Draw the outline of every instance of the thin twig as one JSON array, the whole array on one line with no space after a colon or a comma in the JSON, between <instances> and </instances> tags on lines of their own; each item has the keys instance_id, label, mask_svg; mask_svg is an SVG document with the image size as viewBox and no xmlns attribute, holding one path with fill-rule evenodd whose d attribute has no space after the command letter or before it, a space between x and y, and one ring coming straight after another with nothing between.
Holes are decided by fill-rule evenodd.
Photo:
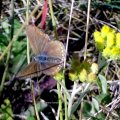
<instances>
[{"instance_id":1,"label":"thin twig","mask_svg":"<svg viewBox=\"0 0 120 120\"><path fill-rule=\"evenodd\" d=\"M71 96L69 100L68 107L68 116L70 119L72 107L74 97L75 97L77 85L79 83L75 82L74 83L72 91Z\"/></svg>"},{"instance_id":2,"label":"thin twig","mask_svg":"<svg viewBox=\"0 0 120 120\"><path fill-rule=\"evenodd\" d=\"M87 18L86 31L85 46L84 57L84 61L86 59L87 55L87 49L88 37L88 33L89 25L90 13L90 8L91 0L88 0L88 5Z\"/></svg>"},{"instance_id":3,"label":"thin twig","mask_svg":"<svg viewBox=\"0 0 120 120\"><path fill-rule=\"evenodd\" d=\"M62 105L62 97L61 88L59 83L57 83L58 95L59 107L60 119L61 120L63 120L63 116ZM58 119L59 119L59 118L58 117Z\"/></svg>"},{"instance_id":4,"label":"thin twig","mask_svg":"<svg viewBox=\"0 0 120 120\"><path fill-rule=\"evenodd\" d=\"M27 39L27 62L30 63L30 50L28 36ZM26 22L28 25L29 21L29 2L31 1L27 0L27 4L26 13Z\"/></svg>"},{"instance_id":5,"label":"thin twig","mask_svg":"<svg viewBox=\"0 0 120 120\"><path fill-rule=\"evenodd\" d=\"M34 107L35 112L37 120L41 120L40 119L37 108L36 103L34 92L34 90L33 83L31 81L31 86L32 90L31 88L32 94L32 95Z\"/></svg>"},{"instance_id":6,"label":"thin twig","mask_svg":"<svg viewBox=\"0 0 120 120\"><path fill-rule=\"evenodd\" d=\"M49 4L51 17L52 19L52 24L53 26L56 39L58 40L58 36L56 28L56 23L54 18L54 14L52 4L52 0L49 0Z\"/></svg>"},{"instance_id":7,"label":"thin twig","mask_svg":"<svg viewBox=\"0 0 120 120\"><path fill-rule=\"evenodd\" d=\"M63 74L64 73L65 73L66 64L66 60L68 48L69 39L70 33L70 28L72 17L73 8L74 4L74 0L72 0L71 8L69 21L68 30L67 39L65 53L64 66ZM66 94L64 94L65 108L65 119L68 120L68 115L67 102L67 98ZM65 78L63 81L63 82L65 86Z\"/></svg>"}]
</instances>

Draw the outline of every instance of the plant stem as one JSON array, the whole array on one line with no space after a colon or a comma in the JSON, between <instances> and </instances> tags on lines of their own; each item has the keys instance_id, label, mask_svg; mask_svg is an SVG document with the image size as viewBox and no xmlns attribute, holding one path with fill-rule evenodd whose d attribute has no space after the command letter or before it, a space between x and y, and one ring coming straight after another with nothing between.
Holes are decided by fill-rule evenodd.
<instances>
[{"instance_id":1,"label":"plant stem","mask_svg":"<svg viewBox=\"0 0 120 120\"><path fill-rule=\"evenodd\" d=\"M62 105L62 96L60 84L57 82L58 96L59 105L60 113L60 120L63 120ZM54 28L55 38L58 39L58 36L56 28L56 23L55 22L53 9L52 4L52 0L49 0L50 13L51 15L53 27ZM59 119L59 118L58 117L58 119Z\"/></svg>"},{"instance_id":2,"label":"plant stem","mask_svg":"<svg viewBox=\"0 0 120 120\"><path fill-rule=\"evenodd\" d=\"M40 120L39 114L37 109L35 97L34 92L34 87L32 81L31 82L31 88L32 96L34 107L35 112L37 120Z\"/></svg>"},{"instance_id":3,"label":"plant stem","mask_svg":"<svg viewBox=\"0 0 120 120\"><path fill-rule=\"evenodd\" d=\"M52 4L52 0L49 0L49 4L51 17L52 19L52 24L53 26L56 39L58 40L58 36L56 28L56 23L54 18L54 14Z\"/></svg>"},{"instance_id":4,"label":"plant stem","mask_svg":"<svg viewBox=\"0 0 120 120\"><path fill-rule=\"evenodd\" d=\"M60 116L60 120L63 120L63 114L62 111L63 113L62 108L62 99L61 88L59 83L57 83L58 95L59 106Z\"/></svg>"},{"instance_id":5,"label":"plant stem","mask_svg":"<svg viewBox=\"0 0 120 120\"><path fill-rule=\"evenodd\" d=\"M70 12L70 16L68 28L67 40L66 44L65 55L64 64L64 68L63 73L65 73L66 64L66 60L68 48L69 39L70 33L70 27L72 18L72 14L73 10L74 0L72 0L71 8ZM68 120L68 110L67 105L68 107L67 102L67 98L66 94L64 94L65 108L65 120ZM63 83L65 86L65 79L63 79Z\"/></svg>"},{"instance_id":6,"label":"plant stem","mask_svg":"<svg viewBox=\"0 0 120 120\"><path fill-rule=\"evenodd\" d=\"M87 54L87 46L88 42L87 44L88 40L88 34L89 24L90 12L90 8L91 0L88 0L88 4L87 17L86 30L86 34L85 43L85 47L84 56L84 60L86 60Z\"/></svg>"},{"instance_id":7,"label":"plant stem","mask_svg":"<svg viewBox=\"0 0 120 120\"><path fill-rule=\"evenodd\" d=\"M30 52L29 43L28 36L27 38L27 62L30 63ZM27 4L26 13L26 23L29 24L29 0L27 0Z\"/></svg>"}]
</instances>

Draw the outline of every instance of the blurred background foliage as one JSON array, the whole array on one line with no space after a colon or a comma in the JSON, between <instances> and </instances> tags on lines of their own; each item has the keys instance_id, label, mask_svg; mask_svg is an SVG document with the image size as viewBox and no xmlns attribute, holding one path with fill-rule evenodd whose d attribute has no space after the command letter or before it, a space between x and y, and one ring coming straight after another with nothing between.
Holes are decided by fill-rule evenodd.
<instances>
[{"instance_id":1,"label":"blurred background foliage","mask_svg":"<svg viewBox=\"0 0 120 120\"><path fill-rule=\"evenodd\" d=\"M67 95L68 105L71 109L70 113L70 120L76 120L80 119L83 120L105 120L109 119L120 120L120 94L119 96L120 88L119 90L120 82L120 64L119 60L110 60L103 57L101 52L96 48L94 39L93 34L96 30L100 31L103 25L107 25L118 32L120 32L120 0L92 0L91 3L90 19L88 35L87 52L87 58L84 62L84 50L86 30L87 11L88 7L87 8L88 0L74 0L74 5L71 24L70 28L69 47L68 45L67 62L68 66L66 71L65 76L61 73L54 77L46 76L41 83L37 80L40 78L35 79L33 83L34 91L35 96L36 100L37 109L42 120L55 120L57 112L58 104L58 92L56 88L56 80L63 79L63 77L66 81L66 87L63 87ZM36 120L36 115L34 111L34 106L32 102L32 97L31 93L30 82L23 80L17 80L12 83L9 83L14 75L19 71L26 66L27 62L27 39L25 33L25 29L24 29L19 35L12 45L11 49L10 49L0 62L0 81L2 84L3 75L5 71L6 67L6 63L8 54L10 53L9 59L7 64L8 68L5 76L5 80L3 85L3 89L0 93L0 119L4 120L23 119ZM11 1L7 0L1 0L1 7L0 12L1 16L0 23L0 55L4 52L11 41L12 37L15 36L22 26L26 18L26 4L27 4L25 0L14 0L14 17L12 18L14 21L12 26L11 21ZM71 1L67 0L53 0L53 8L55 20L57 25L56 27L59 39L65 46L66 44L67 34L68 30L69 16L71 5ZM52 24L52 20L49 12L48 12L45 29L43 30L53 39L54 31L54 27ZM33 17L35 21L35 24L39 26L41 19L41 15L40 17L36 16L41 12L44 2L45 1L40 1L40 6L36 13ZM31 13L35 6L39 4L39 0L31 0L29 6L29 13ZM13 26L13 36L11 36L11 29ZM91 66L94 64L98 65L98 68ZM32 54L30 54L32 60ZM95 69L97 71L95 74Z\"/></svg>"}]
</instances>

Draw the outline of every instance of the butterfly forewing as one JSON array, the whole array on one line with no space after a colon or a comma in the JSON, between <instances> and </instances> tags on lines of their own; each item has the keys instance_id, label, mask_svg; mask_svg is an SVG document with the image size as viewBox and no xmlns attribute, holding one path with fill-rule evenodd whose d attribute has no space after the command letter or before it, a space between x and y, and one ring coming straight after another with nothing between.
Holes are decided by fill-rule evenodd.
<instances>
[{"instance_id":1,"label":"butterfly forewing","mask_svg":"<svg viewBox=\"0 0 120 120\"><path fill-rule=\"evenodd\" d=\"M29 64L21 71L16 75L16 78L21 79L31 78L40 76L42 74L40 70L40 65L34 61L33 61Z\"/></svg>"},{"instance_id":2,"label":"butterfly forewing","mask_svg":"<svg viewBox=\"0 0 120 120\"><path fill-rule=\"evenodd\" d=\"M26 25L26 34L29 40L30 44L31 47L34 54L40 54L44 48L44 47L47 43L49 40L49 39L48 35L39 30L38 28L32 25L28 25L27 27Z\"/></svg>"},{"instance_id":3,"label":"butterfly forewing","mask_svg":"<svg viewBox=\"0 0 120 120\"><path fill-rule=\"evenodd\" d=\"M61 68L63 65L65 54L65 50L64 46L61 42L57 41L51 41L47 43L43 52L45 52L48 57L53 57L60 60L58 63L54 62L56 63L49 62L46 64L41 64L41 69L42 69L44 74L49 75L53 75L57 73Z\"/></svg>"}]
</instances>

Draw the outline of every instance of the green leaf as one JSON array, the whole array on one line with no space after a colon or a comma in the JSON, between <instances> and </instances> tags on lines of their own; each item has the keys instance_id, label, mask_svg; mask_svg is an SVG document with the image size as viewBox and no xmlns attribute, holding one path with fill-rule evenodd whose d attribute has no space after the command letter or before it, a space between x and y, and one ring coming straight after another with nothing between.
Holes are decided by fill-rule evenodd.
<instances>
[{"instance_id":1,"label":"green leaf","mask_svg":"<svg viewBox=\"0 0 120 120\"><path fill-rule=\"evenodd\" d=\"M10 68L11 73L17 74L16 73L21 69L21 65L23 67L24 64L26 59L26 55L22 55L20 54L16 56L12 62L14 63L12 67L13 68Z\"/></svg>"},{"instance_id":2,"label":"green leaf","mask_svg":"<svg viewBox=\"0 0 120 120\"><path fill-rule=\"evenodd\" d=\"M80 96L74 104L73 104L71 112L71 117L72 115L76 110L80 104L82 100L89 91L88 90L80 94Z\"/></svg>"},{"instance_id":3,"label":"green leaf","mask_svg":"<svg viewBox=\"0 0 120 120\"><path fill-rule=\"evenodd\" d=\"M0 110L0 115L1 113L0 119L3 120L13 120L13 114L11 104L9 100L10 99L5 99L3 104L1 105Z\"/></svg>"},{"instance_id":4,"label":"green leaf","mask_svg":"<svg viewBox=\"0 0 120 120\"><path fill-rule=\"evenodd\" d=\"M92 106L91 103L87 102L84 102L83 105L83 113L85 117L90 117L91 115Z\"/></svg>"},{"instance_id":5,"label":"green leaf","mask_svg":"<svg viewBox=\"0 0 120 120\"><path fill-rule=\"evenodd\" d=\"M105 58L103 57L101 53L99 53L98 60L99 69L101 70L107 65L108 65Z\"/></svg>"},{"instance_id":6,"label":"green leaf","mask_svg":"<svg viewBox=\"0 0 120 120\"><path fill-rule=\"evenodd\" d=\"M98 95L95 97L99 103L106 104L110 103L112 99L110 95L108 94L101 94L99 95Z\"/></svg>"},{"instance_id":7,"label":"green leaf","mask_svg":"<svg viewBox=\"0 0 120 120\"><path fill-rule=\"evenodd\" d=\"M94 107L98 112L99 110L99 102L94 98L92 98L92 102L94 106Z\"/></svg>"},{"instance_id":8,"label":"green leaf","mask_svg":"<svg viewBox=\"0 0 120 120\"><path fill-rule=\"evenodd\" d=\"M9 28L10 24L9 26L8 21L3 21L2 24L2 26L6 34L9 34L10 30L9 32Z\"/></svg>"},{"instance_id":9,"label":"green leaf","mask_svg":"<svg viewBox=\"0 0 120 120\"><path fill-rule=\"evenodd\" d=\"M14 19L14 35L18 32L22 25L21 25L20 21L19 21L16 19ZM24 32L21 32L19 36L23 35Z\"/></svg>"},{"instance_id":10,"label":"green leaf","mask_svg":"<svg viewBox=\"0 0 120 120\"><path fill-rule=\"evenodd\" d=\"M30 116L26 119L29 120L36 120L36 117L34 116Z\"/></svg>"},{"instance_id":11,"label":"green leaf","mask_svg":"<svg viewBox=\"0 0 120 120\"><path fill-rule=\"evenodd\" d=\"M107 94L107 83L106 79L103 75L99 74L98 77L101 83L102 91L103 94Z\"/></svg>"},{"instance_id":12,"label":"green leaf","mask_svg":"<svg viewBox=\"0 0 120 120\"><path fill-rule=\"evenodd\" d=\"M26 41L21 41L23 42L19 41L15 41L13 44L12 49L13 54L16 55L17 55L23 51L26 50Z\"/></svg>"},{"instance_id":13,"label":"green leaf","mask_svg":"<svg viewBox=\"0 0 120 120\"><path fill-rule=\"evenodd\" d=\"M104 104L109 104L112 100L111 96L108 94L102 99L101 103Z\"/></svg>"},{"instance_id":14,"label":"green leaf","mask_svg":"<svg viewBox=\"0 0 120 120\"><path fill-rule=\"evenodd\" d=\"M7 36L6 36L2 33L0 33L0 43L1 43L5 46L7 46L9 42L7 38Z\"/></svg>"},{"instance_id":15,"label":"green leaf","mask_svg":"<svg viewBox=\"0 0 120 120\"><path fill-rule=\"evenodd\" d=\"M31 120L34 120L34 116L33 118L34 115L35 117L34 106L30 105L29 107L22 115L26 116L27 118L27 120L30 120L28 118L31 118ZM42 100L36 103L38 113L39 112L40 112L46 108L47 106L47 104L43 101Z\"/></svg>"}]
</instances>

